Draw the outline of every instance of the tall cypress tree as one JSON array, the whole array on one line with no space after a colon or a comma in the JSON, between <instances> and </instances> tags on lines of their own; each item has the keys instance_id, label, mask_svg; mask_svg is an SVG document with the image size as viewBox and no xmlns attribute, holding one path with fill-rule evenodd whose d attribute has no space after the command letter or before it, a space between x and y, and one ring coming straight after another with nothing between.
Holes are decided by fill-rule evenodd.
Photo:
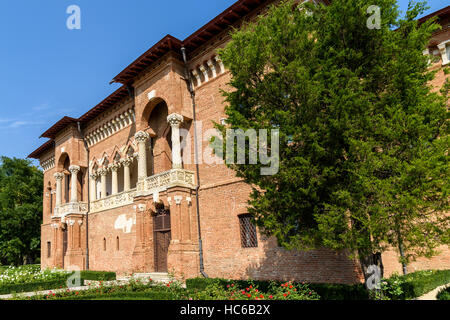
<instances>
[{"instance_id":1,"label":"tall cypress tree","mask_svg":"<svg viewBox=\"0 0 450 320\"><path fill-rule=\"evenodd\" d=\"M261 165L226 164L253 186L249 208L261 230L267 235L276 237L285 248L307 250L320 247L350 251L350 257L359 259L366 281L369 277L368 266L375 264L383 270L381 253L392 247L400 249L404 265L418 257L432 257L440 245L449 243L449 202L448 124L447 95L433 92L430 82L435 76L428 68L428 58L422 54L432 34L439 26L433 19L420 25L416 19L425 9L424 3L410 4L405 17L401 19L395 0L374 0L369 3L380 8L381 24L374 28L368 28L368 2L363 0L339 0L328 6L307 4L297 6L291 1L284 1L270 8L267 14L233 32L231 42L219 53L231 73L230 90L225 92L227 123L232 127L246 129L280 129L280 171L271 177L260 175ZM224 134L227 126L216 124Z\"/></svg>"}]
</instances>

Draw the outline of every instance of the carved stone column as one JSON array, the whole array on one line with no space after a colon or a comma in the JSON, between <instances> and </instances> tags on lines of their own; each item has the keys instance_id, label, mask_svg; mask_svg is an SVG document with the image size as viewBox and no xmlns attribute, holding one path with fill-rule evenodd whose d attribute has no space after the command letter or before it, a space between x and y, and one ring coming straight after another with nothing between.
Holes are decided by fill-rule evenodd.
<instances>
[{"instance_id":1,"label":"carved stone column","mask_svg":"<svg viewBox=\"0 0 450 320\"><path fill-rule=\"evenodd\" d=\"M93 201L97 200L97 184L98 174L96 173L94 173L90 175L90 181L91 185L90 189L91 195L90 194L91 201Z\"/></svg>"},{"instance_id":2,"label":"carved stone column","mask_svg":"<svg viewBox=\"0 0 450 320\"><path fill-rule=\"evenodd\" d=\"M167 120L170 125L171 125L172 129L172 168L175 169L181 169L182 167L181 149L180 132L180 126L183 121L183 116L180 115L175 113L168 116Z\"/></svg>"},{"instance_id":3,"label":"carved stone column","mask_svg":"<svg viewBox=\"0 0 450 320\"><path fill-rule=\"evenodd\" d=\"M150 137L148 133L141 131L140 131L135 134L135 139L138 143L138 179L139 181L143 180L147 178L147 156L146 143L147 141Z\"/></svg>"},{"instance_id":4,"label":"carved stone column","mask_svg":"<svg viewBox=\"0 0 450 320\"><path fill-rule=\"evenodd\" d=\"M71 193L70 202L74 203L78 202L78 192L77 188L78 176L78 172L80 171L80 167L75 165L73 165L69 167L69 171L71 172Z\"/></svg>"},{"instance_id":5,"label":"carved stone column","mask_svg":"<svg viewBox=\"0 0 450 320\"><path fill-rule=\"evenodd\" d=\"M100 175L101 179L101 198L105 198L107 194L106 177L107 173L107 169L103 168L102 168L98 170L98 174Z\"/></svg>"},{"instance_id":6,"label":"carved stone column","mask_svg":"<svg viewBox=\"0 0 450 320\"><path fill-rule=\"evenodd\" d=\"M54 174L54 177L56 181L56 206L60 206L62 203L62 181L64 177L64 174L59 172Z\"/></svg>"},{"instance_id":7,"label":"carved stone column","mask_svg":"<svg viewBox=\"0 0 450 320\"><path fill-rule=\"evenodd\" d=\"M130 167L133 161L133 159L131 158L124 158L126 159L122 159L121 162L124 167L124 191L129 191L131 188L131 178Z\"/></svg>"},{"instance_id":8,"label":"carved stone column","mask_svg":"<svg viewBox=\"0 0 450 320\"><path fill-rule=\"evenodd\" d=\"M112 172L112 194L114 195L118 193L118 170L120 166L118 163L116 163L109 166Z\"/></svg>"}]
</instances>

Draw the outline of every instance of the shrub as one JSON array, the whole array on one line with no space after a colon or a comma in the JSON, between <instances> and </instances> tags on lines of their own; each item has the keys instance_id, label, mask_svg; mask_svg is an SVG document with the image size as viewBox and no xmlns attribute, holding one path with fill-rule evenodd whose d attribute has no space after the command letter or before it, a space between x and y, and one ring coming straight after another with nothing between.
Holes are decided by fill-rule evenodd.
<instances>
[{"instance_id":1,"label":"shrub","mask_svg":"<svg viewBox=\"0 0 450 320\"><path fill-rule=\"evenodd\" d=\"M321 300L365 300L369 299L367 291L362 284L353 285L337 284L318 284L314 283L308 285L310 289L318 294ZM186 279L186 287L189 289L201 291L215 283L223 287L225 287L230 284L230 280L222 279L200 278ZM271 288L272 282L269 281L259 281L233 280L236 286L243 288L245 288L252 284L256 285L261 292L269 292ZM281 286L282 282L273 282L277 286Z\"/></svg>"},{"instance_id":2,"label":"shrub","mask_svg":"<svg viewBox=\"0 0 450 320\"><path fill-rule=\"evenodd\" d=\"M72 272L57 270L45 270L41 271L39 266L24 266L26 267L15 268L9 267L2 276L0 274L0 294L4 294L28 292L40 291L67 287L67 279L74 273ZM80 271L81 283L85 280L100 281L107 281L116 280L116 273L112 272L92 271Z\"/></svg>"},{"instance_id":3,"label":"shrub","mask_svg":"<svg viewBox=\"0 0 450 320\"><path fill-rule=\"evenodd\" d=\"M102 281L111 281L116 280L116 273L114 272L93 271L92 271L81 271L81 277L83 280Z\"/></svg>"},{"instance_id":4,"label":"shrub","mask_svg":"<svg viewBox=\"0 0 450 320\"><path fill-rule=\"evenodd\" d=\"M395 274L388 279L384 279L382 283L385 295L390 299L397 300L414 299L444 284L450 283L450 270L429 270L425 271L419 271L402 276Z\"/></svg>"},{"instance_id":5,"label":"shrub","mask_svg":"<svg viewBox=\"0 0 450 320\"><path fill-rule=\"evenodd\" d=\"M186 280L186 286L188 290L189 297L198 300L261 300L265 299L284 300L318 300L320 297L314 290L310 289L308 285L304 283L300 284L289 282L278 282L243 280L238 280L212 279L196 278Z\"/></svg>"},{"instance_id":6,"label":"shrub","mask_svg":"<svg viewBox=\"0 0 450 320\"><path fill-rule=\"evenodd\" d=\"M437 300L450 300L450 287L448 287L444 289L439 292L437 296Z\"/></svg>"}]
</instances>

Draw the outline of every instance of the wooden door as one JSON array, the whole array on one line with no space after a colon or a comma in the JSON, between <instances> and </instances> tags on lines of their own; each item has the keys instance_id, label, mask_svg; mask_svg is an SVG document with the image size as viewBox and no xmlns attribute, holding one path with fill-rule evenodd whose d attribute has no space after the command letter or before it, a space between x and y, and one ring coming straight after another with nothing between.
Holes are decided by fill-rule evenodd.
<instances>
[{"instance_id":1,"label":"wooden door","mask_svg":"<svg viewBox=\"0 0 450 320\"><path fill-rule=\"evenodd\" d=\"M63 235L63 249L62 262L63 268L65 267L64 264L65 256L67 251L68 245L68 234L67 227L62 231Z\"/></svg>"},{"instance_id":2,"label":"wooden door","mask_svg":"<svg viewBox=\"0 0 450 320\"><path fill-rule=\"evenodd\" d=\"M154 228L155 250L155 272L167 272L168 268L167 263L168 251L171 239L170 211L168 210L162 209L157 211L157 214L154 218Z\"/></svg>"}]
</instances>

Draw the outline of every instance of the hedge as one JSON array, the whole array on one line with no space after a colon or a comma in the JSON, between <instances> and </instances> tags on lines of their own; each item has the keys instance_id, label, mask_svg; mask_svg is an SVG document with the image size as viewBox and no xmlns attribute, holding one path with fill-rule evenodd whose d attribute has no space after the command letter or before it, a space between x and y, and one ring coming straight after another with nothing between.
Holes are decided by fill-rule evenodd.
<instances>
[{"instance_id":1,"label":"hedge","mask_svg":"<svg viewBox=\"0 0 450 320\"><path fill-rule=\"evenodd\" d=\"M353 285L339 284L308 284L310 288L319 294L321 300L366 300L369 298L366 290L362 284ZM218 281L222 286L226 287L226 285L230 283L230 280L215 278L195 278L191 279L186 279L186 285L187 289L196 290L204 290L209 285ZM248 287L251 283L258 287L263 293L269 291L270 281L262 281L232 280L233 283L240 287ZM276 283L281 285L284 282L277 281Z\"/></svg>"},{"instance_id":2,"label":"hedge","mask_svg":"<svg viewBox=\"0 0 450 320\"><path fill-rule=\"evenodd\" d=\"M450 287L447 287L447 288L440 291L437 296L437 300L450 300Z\"/></svg>"},{"instance_id":3,"label":"hedge","mask_svg":"<svg viewBox=\"0 0 450 320\"><path fill-rule=\"evenodd\" d=\"M419 271L402 276L393 276L386 281L391 285L395 281L401 280L399 285L403 292L402 294L396 297L390 297L393 299L399 300L412 299L416 298L425 294L440 286L445 284L450 283L450 270L430 270L426 271Z\"/></svg>"},{"instance_id":4,"label":"hedge","mask_svg":"<svg viewBox=\"0 0 450 320\"><path fill-rule=\"evenodd\" d=\"M30 292L47 290L63 288L67 287L67 280L72 274L68 274L66 277L56 280L45 281L15 284L0 285L0 294L20 293L25 292ZM90 271L81 271L81 282L83 286L84 280L99 281L109 281L116 280L116 273L112 272Z\"/></svg>"}]
</instances>

